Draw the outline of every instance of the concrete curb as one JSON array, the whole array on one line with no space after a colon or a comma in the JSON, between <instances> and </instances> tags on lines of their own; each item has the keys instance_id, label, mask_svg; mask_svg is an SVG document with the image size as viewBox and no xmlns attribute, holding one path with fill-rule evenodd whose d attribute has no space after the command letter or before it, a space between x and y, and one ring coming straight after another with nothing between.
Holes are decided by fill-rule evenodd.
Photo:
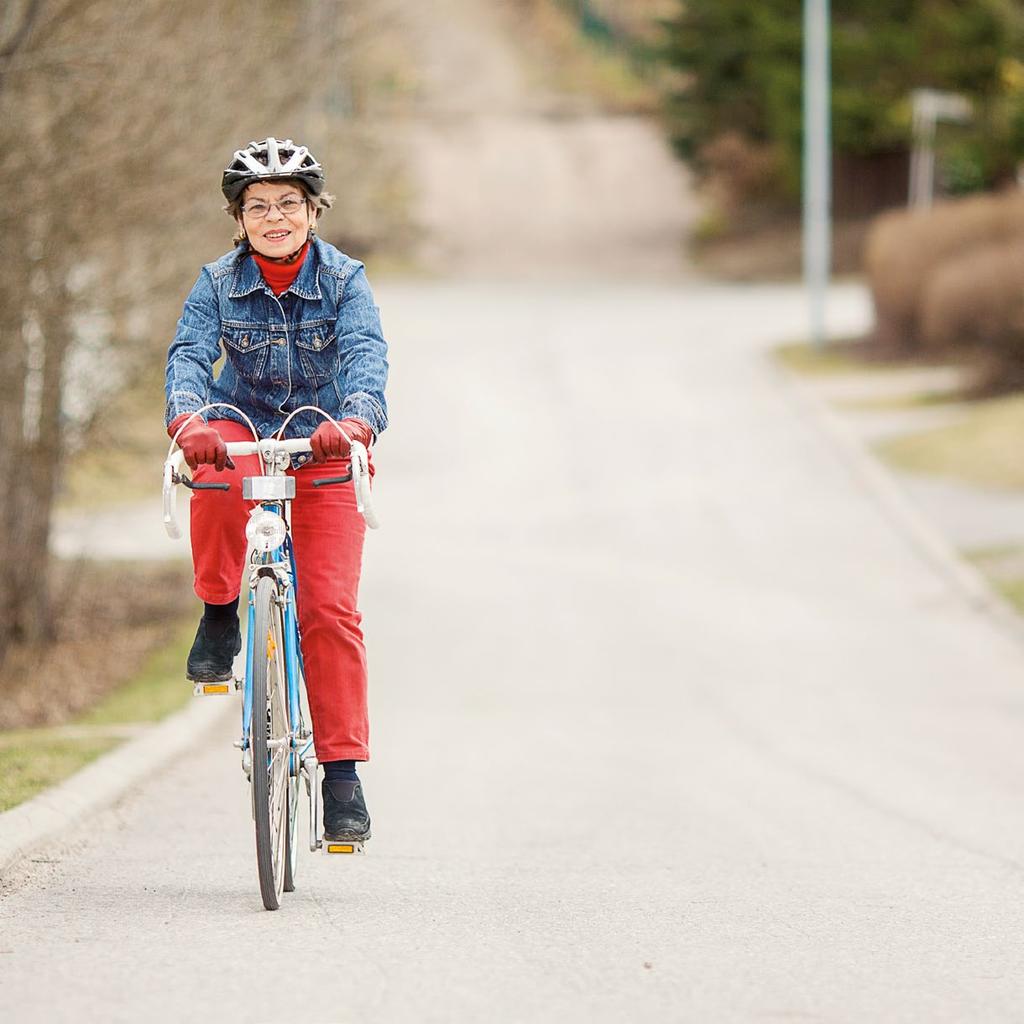
<instances>
[{"instance_id":1,"label":"concrete curb","mask_svg":"<svg viewBox=\"0 0 1024 1024\"><path fill-rule=\"evenodd\" d=\"M153 772L194 745L201 736L225 719L229 711L238 713L236 700L194 699L184 708L96 760L63 782L40 793L28 801L0 814L0 881L20 861L46 844L60 839L90 815L112 804ZM182 687L190 685L182 678Z\"/></svg>"},{"instance_id":2,"label":"concrete curb","mask_svg":"<svg viewBox=\"0 0 1024 1024\"><path fill-rule=\"evenodd\" d=\"M930 522L900 487L896 478L866 447L853 431L829 405L795 374L769 359L775 371L797 403L819 423L852 473L882 508L883 512L909 540L919 556L946 579L972 609L989 616L1024 648L1024 621L1013 606L998 593L980 571L966 561L949 539Z\"/></svg>"}]
</instances>

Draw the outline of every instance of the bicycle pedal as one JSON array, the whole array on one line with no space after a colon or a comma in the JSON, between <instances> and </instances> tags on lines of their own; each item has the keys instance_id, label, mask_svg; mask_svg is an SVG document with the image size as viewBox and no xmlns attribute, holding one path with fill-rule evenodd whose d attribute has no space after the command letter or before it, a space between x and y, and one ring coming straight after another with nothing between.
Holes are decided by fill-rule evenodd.
<instances>
[{"instance_id":1,"label":"bicycle pedal","mask_svg":"<svg viewBox=\"0 0 1024 1024\"><path fill-rule=\"evenodd\" d=\"M195 682L193 690L193 696L227 695L238 688L236 681L232 680L227 681L209 682Z\"/></svg>"},{"instance_id":2,"label":"bicycle pedal","mask_svg":"<svg viewBox=\"0 0 1024 1024\"><path fill-rule=\"evenodd\" d=\"M322 849L324 853L328 855L347 854L365 854L363 841L356 840L352 841L333 841L325 839L322 842Z\"/></svg>"}]
</instances>

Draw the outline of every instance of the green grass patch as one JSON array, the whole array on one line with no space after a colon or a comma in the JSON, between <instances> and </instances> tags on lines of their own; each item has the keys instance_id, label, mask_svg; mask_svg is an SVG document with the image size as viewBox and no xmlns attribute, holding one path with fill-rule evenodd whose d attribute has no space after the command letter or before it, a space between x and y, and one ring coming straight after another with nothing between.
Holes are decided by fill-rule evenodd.
<instances>
[{"instance_id":1,"label":"green grass patch","mask_svg":"<svg viewBox=\"0 0 1024 1024\"><path fill-rule=\"evenodd\" d=\"M37 730L21 730L17 736L8 736L0 747L0 813L32 797L42 790L68 777L122 742L116 738L99 736L90 738L58 738L39 735Z\"/></svg>"},{"instance_id":2,"label":"green grass patch","mask_svg":"<svg viewBox=\"0 0 1024 1024\"><path fill-rule=\"evenodd\" d=\"M1020 439L1024 434L1024 395L1015 395L978 403L957 423L882 441L875 445L875 450L891 465L904 471L948 477L973 485L1006 490L1024 488L1024 458L1021 454Z\"/></svg>"},{"instance_id":3,"label":"green grass patch","mask_svg":"<svg viewBox=\"0 0 1024 1024\"><path fill-rule=\"evenodd\" d=\"M994 579L993 583L1001 595L1020 613L1024 613L1024 576L1010 579Z\"/></svg>"},{"instance_id":4,"label":"green grass patch","mask_svg":"<svg viewBox=\"0 0 1024 1024\"><path fill-rule=\"evenodd\" d=\"M958 392L945 390L930 390L927 391L853 398L840 400L835 403L838 407L855 411L875 411L879 412L892 411L907 411L924 408L959 405L963 400Z\"/></svg>"},{"instance_id":5,"label":"green grass patch","mask_svg":"<svg viewBox=\"0 0 1024 1024\"><path fill-rule=\"evenodd\" d=\"M124 741L122 737L104 733L105 727L152 723L183 707L191 697L191 686L184 678L184 665L195 628L194 620L176 627L170 642L147 659L137 675L99 700L92 708L74 719L70 730L63 726L18 729L0 733L0 811L8 809L60 782ZM78 728L81 734L67 735Z\"/></svg>"},{"instance_id":6,"label":"green grass patch","mask_svg":"<svg viewBox=\"0 0 1024 1024\"><path fill-rule=\"evenodd\" d=\"M794 341L777 346L772 352L779 363L793 372L810 375L873 374L890 374L895 372L961 365L963 361L954 355L897 354L878 349L869 338L859 336L833 339L819 346L807 341ZM941 400L945 393L938 389L930 389L920 395L923 402Z\"/></svg>"},{"instance_id":7,"label":"green grass patch","mask_svg":"<svg viewBox=\"0 0 1024 1024\"><path fill-rule=\"evenodd\" d=\"M1024 613L1024 545L1006 544L973 549L963 552L964 556L979 570L999 593L1020 613Z\"/></svg>"},{"instance_id":8,"label":"green grass patch","mask_svg":"<svg viewBox=\"0 0 1024 1024\"><path fill-rule=\"evenodd\" d=\"M963 550L962 554L970 561L979 567L986 568L1003 564L1010 560L1024 559L1024 546L1016 544L999 544Z\"/></svg>"},{"instance_id":9,"label":"green grass patch","mask_svg":"<svg viewBox=\"0 0 1024 1024\"><path fill-rule=\"evenodd\" d=\"M778 362L793 372L811 375L843 374L887 371L900 364L880 361L877 357L870 357L865 353L866 346L862 339L840 339L817 345L803 341L784 344L774 349L774 355Z\"/></svg>"}]
</instances>

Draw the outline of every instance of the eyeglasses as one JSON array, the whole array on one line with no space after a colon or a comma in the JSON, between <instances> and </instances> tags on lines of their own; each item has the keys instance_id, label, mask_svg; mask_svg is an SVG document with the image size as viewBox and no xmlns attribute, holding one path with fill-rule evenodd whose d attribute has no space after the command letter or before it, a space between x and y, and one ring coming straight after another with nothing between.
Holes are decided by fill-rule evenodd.
<instances>
[{"instance_id":1,"label":"eyeglasses","mask_svg":"<svg viewBox=\"0 0 1024 1024\"><path fill-rule=\"evenodd\" d=\"M288 196L279 201L270 203L262 200L251 200L241 207L242 213L254 220L260 220L266 217L272 206L277 208L284 215L290 217L296 214L304 206L306 201L296 196Z\"/></svg>"}]
</instances>

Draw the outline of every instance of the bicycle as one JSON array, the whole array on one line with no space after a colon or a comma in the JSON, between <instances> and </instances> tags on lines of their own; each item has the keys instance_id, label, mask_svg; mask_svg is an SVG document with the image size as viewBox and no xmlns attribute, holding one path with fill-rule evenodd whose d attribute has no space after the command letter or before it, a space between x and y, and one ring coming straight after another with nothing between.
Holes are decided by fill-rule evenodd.
<instances>
[{"instance_id":1,"label":"bicycle","mask_svg":"<svg viewBox=\"0 0 1024 1024\"><path fill-rule=\"evenodd\" d=\"M291 542L290 502L295 496L295 479L285 474L292 454L311 452L309 438L283 439L284 430L298 412L311 411L338 425L324 410L308 405L291 412L274 437L260 439L250 419L227 403L213 403L198 409L192 418L215 408L229 408L241 416L253 434L253 441L227 442L228 456L259 455L260 475L242 478L243 498L255 503L246 526L248 577L247 637L244 679L220 683L194 683L195 696L226 695L233 689L242 691L242 735L234 745L241 750L243 770L250 782L259 883L265 909L278 910L282 892L294 892L298 841L297 814L301 779L305 782L310 812L309 849L330 854L363 853L363 842L324 842L319 831L318 765L304 707L305 692L301 642L295 599L296 570ZM183 452L174 449L180 428L172 441L163 469L163 523L172 540L182 537L176 518L177 485L194 490L230 490L230 483L193 481L186 475ZM312 486L333 486L352 482L358 508L370 529L379 526L371 501L367 450L361 443L351 440L350 469L346 475L320 478Z\"/></svg>"}]
</instances>

